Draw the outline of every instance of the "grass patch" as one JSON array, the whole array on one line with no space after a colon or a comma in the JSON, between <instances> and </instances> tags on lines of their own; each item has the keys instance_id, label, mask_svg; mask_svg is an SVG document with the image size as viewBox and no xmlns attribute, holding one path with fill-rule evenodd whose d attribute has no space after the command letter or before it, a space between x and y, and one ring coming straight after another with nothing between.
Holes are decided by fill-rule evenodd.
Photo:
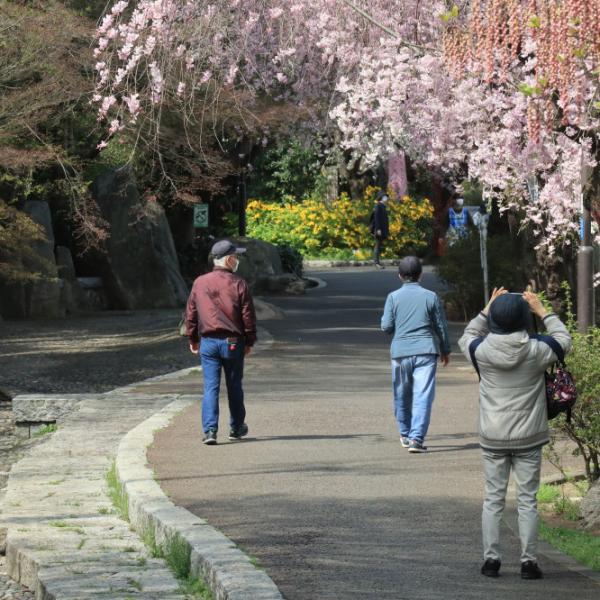
<instances>
[{"instance_id":1,"label":"grass patch","mask_svg":"<svg viewBox=\"0 0 600 600\"><path fill-rule=\"evenodd\" d=\"M80 535L85 535L85 530L81 527L75 526L68 523L64 521L49 521L49 526L57 528L63 529L74 532Z\"/></svg>"},{"instance_id":2,"label":"grass patch","mask_svg":"<svg viewBox=\"0 0 600 600\"><path fill-rule=\"evenodd\" d=\"M56 423L52 423L42 427L32 434L32 437L39 437L52 433L56 432L58 427L57 427Z\"/></svg>"},{"instance_id":3,"label":"grass patch","mask_svg":"<svg viewBox=\"0 0 600 600\"><path fill-rule=\"evenodd\" d=\"M142 540L149 550L151 557L164 559L168 566L180 583L182 592L192 598L196 598L200 600L214 600L211 590L203 579L191 576L190 571L191 546L179 536L175 535L168 539L164 545L157 544L155 529L150 523L139 534ZM117 474L115 460L106 475L109 497L122 519L129 521L128 499ZM138 561L138 566L146 566L146 559L142 556ZM129 583L133 585L133 580Z\"/></svg>"},{"instance_id":4,"label":"grass patch","mask_svg":"<svg viewBox=\"0 0 600 600\"><path fill-rule=\"evenodd\" d=\"M185 595L202 600L213 600L213 596L211 591L202 579L188 576L189 577L181 582L181 590Z\"/></svg>"},{"instance_id":5,"label":"grass patch","mask_svg":"<svg viewBox=\"0 0 600 600\"><path fill-rule=\"evenodd\" d=\"M106 476L108 488L108 494L120 517L124 520L129 521L129 513L128 500L121 483L117 475L116 467L116 463L114 460Z\"/></svg>"},{"instance_id":6,"label":"grass patch","mask_svg":"<svg viewBox=\"0 0 600 600\"><path fill-rule=\"evenodd\" d=\"M579 505L567 497L561 497L554 502L553 506L555 513L570 521L576 521L581 518Z\"/></svg>"},{"instance_id":7,"label":"grass patch","mask_svg":"<svg viewBox=\"0 0 600 600\"><path fill-rule=\"evenodd\" d=\"M188 579L190 572L190 564L191 548L189 544L179 536L176 535L167 540L166 547L164 553L167 564L174 574L179 579Z\"/></svg>"},{"instance_id":8,"label":"grass patch","mask_svg":"<svg viewBox=\"0 0 600 600\"><path fill-rule=\"evenodd\" d=\"M595 535L587 532L568 529L563 527L551 527L542 522L540 526L540 537L564 553L574 558L588 567L596 571L600 571L600 536Z\"/></svg>"},{"instance_id":9,"label":"grass patch","mask_svg":"<svg viewBox=\"0 0 600 600\"><path fill-rule=\"evenodd\" d=\"M98 508L98 513L101 515L107 515L111 513L111 510L107 507L102 507Z\"/></svg>"},{"instance_id":10,"label":"grass patch","mask_svg":"<svg viewBox=\"0 0 600 600\"><path fill-rule=\"evenodd\" d=\"M558 499L561 494L560 490L557 486L553 485L545 484L541 484L537 496L537 500L540 504L544 504L551 503Z\"/></svg>"},{"instance_id":11,"label":"grass patch","mask_svg":"<svg viewBox=\"0 0 600 600\"><path fill-rule=\"evenodd\" d=\"M134 579L130 578L127 581L129 585L130 585L139 591L142 591L142 586L140 582Z\"/></svg>"}]
</instances>

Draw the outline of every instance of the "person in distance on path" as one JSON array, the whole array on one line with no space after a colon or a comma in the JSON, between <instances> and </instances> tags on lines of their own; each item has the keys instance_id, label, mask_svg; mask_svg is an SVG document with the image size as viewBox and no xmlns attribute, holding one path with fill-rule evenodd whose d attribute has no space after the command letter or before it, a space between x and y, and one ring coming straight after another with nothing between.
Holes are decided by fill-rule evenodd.
<instances>
[{"instance_id":1,"label":"person in distance on path","mask_svg":"<svg viewBox=\"0 0 600 600\"><path fill-rule=\"evenodd\" d=\"M529 337L527 330L531 311L542 320L549 334L558 342L566 354L571 349L571 339L567 329L557 316L546 311L535 293L510 294L503 287L494 290L487 306L468 325L458 343L461 350L470 362L474 358L473 362L480 374L479 397L479 433L483 456L485 483L485 496L482 514L482 525L484 560L480 573L489 577L498 577L501 565L500 542L500 529L510 471L512 470L517 487L519 533L521 544L521 578L526 579L540 579L543 575L537 563L537 543L539 520L537 509L537 494L539 487L543 445L549 441L544 371L558 359L550 345Z\"/></svg>"},{"instance_id":2,"label":"person in distance on path","mask_svg":"<svg viewBox=\"0 0 600 600\"><path fill-rule=\"evenodd\" d=\"M251 294L246 281L235 273L239 265L238 255L244 253L246 249L237 247L226 239L213 244L211 253L214 263L213 271L197 278L194 282L186 307L186 331L191 352L200 354L204 380L204 391L202 407L203 444L216 445L219 416L219 392L222 368L225 374L230 414L230 440L239 440L249 433L245 418L244 395L242 385L244 358L248 356L257 339L255 310Z\"/></svg>"},{"instance_id":3,"label":"person in distance on path","mask_svg":"<svg viewBox=\"0 0 600 600\"><path fill-rule=\"evenodd\" d=\"M387 296L380 329L393 336L391 345L392 377L394 400L394 411L399 430L401 445L411 453L421 453L427 450L424 441L428 430L435 391L435 378L438 355L444 367L449 363L450 345L446 319L439 297L434 292L424 289L419 283L422 272L421 260L414 256L407 256L400 261L399 276L403 283L402 287Z\"/></svg>"},{"instance_id":4,"label":"person in distance on path","mask_svg":"<svg viewBox=\"0 0 600 600\"><path fill-rule=\"evenodd\" d=\"M371 213L369 227L374 239L374 264L380 269L384 268L380 261L384 242L389 236L389 219L386 205L389 199L388 195L384 191L379 191L375 197L376 202L373 212Z\"/></svg>"}]
</instances>

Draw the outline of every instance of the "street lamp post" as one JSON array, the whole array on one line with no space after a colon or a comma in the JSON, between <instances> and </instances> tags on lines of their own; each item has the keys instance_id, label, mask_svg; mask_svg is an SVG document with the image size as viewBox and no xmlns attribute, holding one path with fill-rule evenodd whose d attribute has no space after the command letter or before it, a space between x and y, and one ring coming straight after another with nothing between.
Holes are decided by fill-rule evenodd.
<instances>
[{"instance_id":1,"label":"street lamp post","mask_svg":"<svg viewBox=\"0 0 600 600\"><path fill-rule=\"evenodd\" d=\"M586 333L594 323L593 312L593 248L591 239L591 215L590 208L584 204L583 209L583 216L581 238L581 243L578 251L577 264L577 307L578 327L579 333Z\"/></svg>"},{"instance_id":2,"label":"street lamp post","mask_svg":"<svg viewBox=\"0 0 600 600\"><path fill-rule=\"evenodd\" d=\"M473 214L473 223L478 228L480 241L480 258L483 275L484 299L484 305L487 306L489 299L489 279L487 255L487 234L489 219L489 215L485 210L483 204L479 211Z\"/></svg>"}]
</instances>

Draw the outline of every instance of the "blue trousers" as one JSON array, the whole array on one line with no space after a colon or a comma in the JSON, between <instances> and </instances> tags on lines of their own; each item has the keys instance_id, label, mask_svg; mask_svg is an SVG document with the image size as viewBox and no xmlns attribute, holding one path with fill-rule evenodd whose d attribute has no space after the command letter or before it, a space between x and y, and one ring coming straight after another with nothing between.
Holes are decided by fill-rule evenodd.
<instances>
[{"instance_id":1,"label":"blue trousers","mask_svg":"<svg viewBox=\"0 0 600 600\"><path fill-rule=\"evenodd\" d=\"M230 425L232 429L238 429L244 422L246 415L242 385L244 361L244 341L239 339L233 351L226 339L202 337L200 345L200 359L203 371L204 383L204 394L202 404L202 419L203 431L218 430L219 412L219 395L222 369L224 371L229 403L230 419Z\"/></svg>"},{"instance_id":2,"label":"blue trousers","mask_svg":"<svg viewBox=\"0 0 600 600\"><path fill-rule=\"evenodd\" d=\"M423 443L429 427L432 406L435 393L435 377L437 365L437 354L425 354L392 359L392 378L394 401L394 412L400 435Z\"/></svg>"}]
</instances>

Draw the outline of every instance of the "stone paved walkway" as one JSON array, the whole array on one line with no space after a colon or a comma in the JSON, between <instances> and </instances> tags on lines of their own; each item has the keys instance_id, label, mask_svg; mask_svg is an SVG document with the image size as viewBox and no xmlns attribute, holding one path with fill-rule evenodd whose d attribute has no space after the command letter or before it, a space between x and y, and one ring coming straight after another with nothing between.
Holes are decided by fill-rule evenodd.
<instances>
[{"instance_id":1,"label":"stone paved walkway","mask_svg":"<svg viewBox=\"0 0 600 600\"><path fill-rule=\"evenodd\" d=\"M65 418L56 432L34 448L11 470L2 519L8 528L6 566L11 577L39 593L43 591L52 597L77 600L99 597L121 599L142 594L144 598L160 600L183 598L179 585L162 560L153 559L139 537L130 530L129 524L117 516L107 493L106 476L120 440L127 431L174 400L174 396L152 396L120 391L116 391L86 400L75 413Z\"/></svg>"}]
</instances>

